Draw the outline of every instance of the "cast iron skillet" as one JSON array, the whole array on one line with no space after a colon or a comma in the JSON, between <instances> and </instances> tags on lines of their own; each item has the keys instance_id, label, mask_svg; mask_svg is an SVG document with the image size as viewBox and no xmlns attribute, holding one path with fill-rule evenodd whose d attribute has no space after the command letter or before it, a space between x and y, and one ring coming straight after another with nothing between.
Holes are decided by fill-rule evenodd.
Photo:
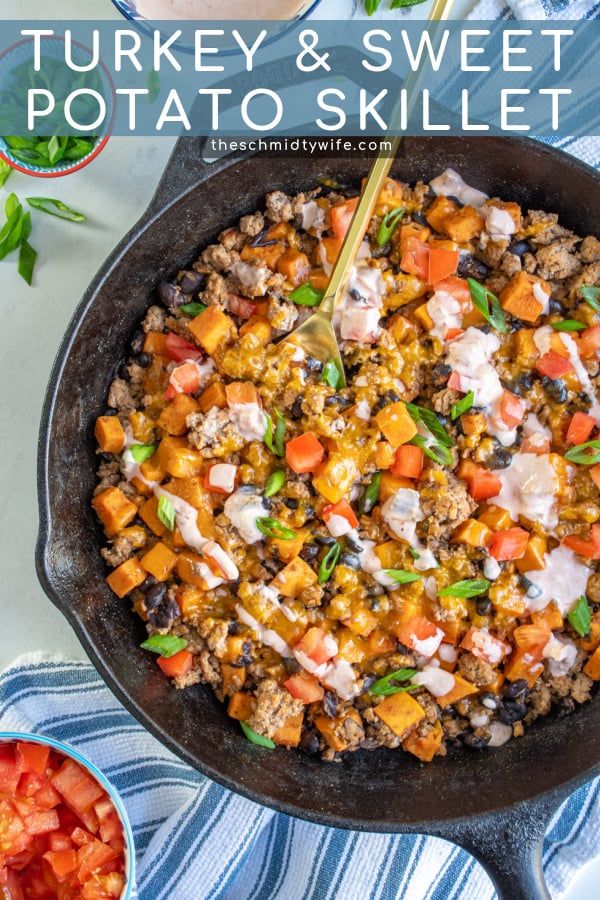
<instances>
[{"instance_id":1,"label":"cast iron skillet","mask_svg":"<svg viewBox=\"0 0 600 900\"><path fill-rule=\"evenodd\" d=\"M326 764L297 752L265 752L248 743L207 687L199 686L180 692L172 689L148 654L138 648L143 630L125 602L118 601L107 588L99 549L101 534L89 505L95 479L93 421L103 411L108 384L157 283L192 261L198 248L213 240L220 230L261 205L265 193L276 187L293 192L312 186L320 175L358 183L368 166L362 158L311 157L294 159L257 155L235 162L225 160L208 167L201 159L201 141L187 137L179 142L149 209L102 267L76 311L61 345L47 392L40 434L38 475L41 522L36 559L39 578L47 595L69 620L97 669L124 706L167 747L207 776L254 801L320 824L367 831L429 833L462 845L484 863L502 897L517 900L548 897L541 871L541 841L550 816L560 803L578 784L600 772L600 724L596 702L588 703L567 719L547 718L497 751L474 753L465 749L423 767L410 756L387 750L352 754L340 764ZM476 187L529 207L559 212L562 221L581 235L600 232L600 177L592 170L556 150L523 139L489 138L406 138L392 174L408 181L432 177L450 164Z\"/></svg>"}]
</instances>

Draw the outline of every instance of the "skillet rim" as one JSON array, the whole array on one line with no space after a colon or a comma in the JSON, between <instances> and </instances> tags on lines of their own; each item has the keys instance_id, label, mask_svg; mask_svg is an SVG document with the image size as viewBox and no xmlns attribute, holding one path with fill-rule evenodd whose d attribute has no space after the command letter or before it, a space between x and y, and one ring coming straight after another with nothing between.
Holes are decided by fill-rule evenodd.
<instances>
[{"instance_id":1,"label":"skillet rim","mask_svg":"<svg viewBox=\"0 0 600 900\"><path fill-rule=\"evenodd\" d=\"M52 564L48 557L53 521L50 509L50 490L48 464L50 433L63 373L71 350L96 295L124 255L165 212L198 187L231 166L261 153L248 153L241 157L225 158L198 174L191 185L176 189L175 197L165 198L165 182L182 142L192 138L180 138L163 172L155 193L146 210L100 266L70 318L53 363L44 398L40 422L37 459L37 480L39 527L35 551L36 572L42 588L55 607L65 616L94 666L110 689L128 712L164 746L193 768L220 785L258 804L319 825L368 832L391 833L426 833L445 835L453 825L457 830L463 825L535 804L545 805L551 797L564 797L600 772L600 759L564 781L556 781L548 788L516 802L502 802L475 813L409 822L384 822L370 818L356 818L320 813L313 802L309 809L292 802L269 798L226 775L192 755L178 740L159 725L127 693L96 650L94 640L76 611L62 600L52 581ZM526 151L530 147L557 159L566 170L574 169L600 183L600 172L557 147L527 137L486 136L477 138L484 141L510 141ZM417 139L434 142L443 141L445 137L434 136Z\"/></svg>"}]
</instances>

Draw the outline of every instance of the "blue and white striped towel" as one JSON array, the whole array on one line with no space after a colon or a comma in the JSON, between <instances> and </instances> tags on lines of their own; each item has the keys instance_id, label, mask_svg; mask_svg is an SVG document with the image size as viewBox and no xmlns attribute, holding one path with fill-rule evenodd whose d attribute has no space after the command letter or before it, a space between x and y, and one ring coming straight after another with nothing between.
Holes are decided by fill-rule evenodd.
<instances>
[{"instance_id":1,"label":"blue and white striped towel","mask_svg":"<svg viewBox=\"0 0 600 900\"><path fill-rule=\"evenodd\" d=\"M344 900L491 900L496 895L482 868L464 851L438 839L409 835L390 836L348 832L309 824L268 810L227 791L200 775L168 752L124 710L89 664L33 654L20 657L0 677L0 729L41 733L69 743L101 768L119 791L128 810L137 846L138 900ZM561 894L580 866L600 850L600 779L576 791L551 822L544 853L546 879L555 897Z\"/></svg>"}]
</instances>

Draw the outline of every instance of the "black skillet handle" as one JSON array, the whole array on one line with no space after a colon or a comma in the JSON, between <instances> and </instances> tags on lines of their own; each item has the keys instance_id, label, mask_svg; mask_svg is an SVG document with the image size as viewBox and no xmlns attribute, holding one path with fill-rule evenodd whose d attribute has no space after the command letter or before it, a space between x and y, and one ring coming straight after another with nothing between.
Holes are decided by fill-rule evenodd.
<instances>
[{"instance_id":1,"label":"black skillet handle","mask_svg":"<svg viewBox=\"0 0 600 900\"><path fill-rule=\"evenodd\" d=\"M183 136L178 139L162 175L154 195L146 211L144 218L150 218L161 211L179 197L207 177L208 173L213 171L213 166L218 169L218 163L211 163L206 161L203 156L206 138Z\"/></svg>"},{"instance_id":2,"label":"black skillet handle","mask_svg":"<svg viewBox=\"0 0 600 900\"><path fill-rule=\"evenodd\" d=\"M542 851L544 836L551 818L568 792L554 793L521 804L509 810L454 822L442 827L436 834L463 847L480 862L493 882L500 900L550 900L550 894L545 882L542 867Z\"/></svg>"}]
</instances>

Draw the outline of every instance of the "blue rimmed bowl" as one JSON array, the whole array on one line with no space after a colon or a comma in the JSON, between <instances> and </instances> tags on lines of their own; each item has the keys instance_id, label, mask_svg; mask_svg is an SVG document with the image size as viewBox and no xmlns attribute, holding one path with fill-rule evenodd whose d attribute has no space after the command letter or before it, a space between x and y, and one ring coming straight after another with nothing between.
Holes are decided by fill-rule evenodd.
<instances>
[{"instance_id":1,"label":"blue rimmed bowl","mask_svg":"<svg viewBox=\"0 0 600 900\"><path fill-rule=\"evenodd\" d=\"M138 5L137 0L112 0L113 4L119 11L124 16L132 21L142 22L150 20L138 11ZM321 0L308 0L305 4L303 9L292 19L288 20L289 22L299 21L309 16L314 9L321 3Z\"/></svg>"},{"instance_id":2,"label":"blue rimmed bowl","mask_svg":"<svg viewBox=\"0 0 600 900\"><path fill-rule=\"evenodd\" d=\"M125 844L124 854L125 858L125 885L119 900L129 900L133 895L135 883L135 846L132 828L124 805L119 794L111 783L98 767L85 757L77 750L61 742L49 737L21 732L0 731L0 744L22 741L47 746L61 754L72 759L80 765L99 783L109 796L116 810L123 829Z\"/></svg>"}]
</instances>

